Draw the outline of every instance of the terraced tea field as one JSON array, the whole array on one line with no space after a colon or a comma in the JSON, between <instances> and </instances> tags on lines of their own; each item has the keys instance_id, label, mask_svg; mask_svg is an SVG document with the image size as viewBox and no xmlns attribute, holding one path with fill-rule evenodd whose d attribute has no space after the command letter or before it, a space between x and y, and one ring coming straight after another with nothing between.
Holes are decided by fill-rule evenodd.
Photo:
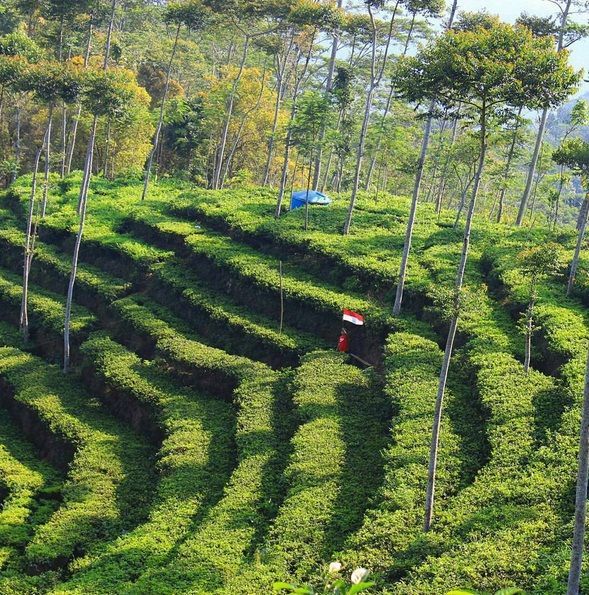
<instances>
[{"instance_id":1,"label":"terraced tea field","mask_svg":"<svg viewBox=\"0 0 589 595\"><path fill-rule=\"evenodd\" d=\"M274 193L256 188L211 192L162 181L143 202L140 182L93 181L72 316L72 371L61 373L63 315L76 223L78 173L63 180L53 179L46 219L41 220L32 267L29 303L31 334L25 343L18 332L25 216L30 178L21 178L0 202L0 593L110 594L219 593L230 595L271 593L274 581L321 586L330 561L340 561L346 576L359 565L370 570L374 593L443 594L458 586L489 591L516 584L531 593L562 593L568 571L583 378L588 336L585 304L589 302L589 287L582 273L576 294L566 299L562 270L540 283L531 372L523 372L524 340L518 321L527 304L528 284L515 256L524 248L547 241L549 232L477 224L467 276L468 299L460 321L458 346L452 361L441 439L435 520L432 530L423 534L425 488L434 403L448 320L443 294L452 283L462 243L461 228L453 229L453 212L437 216L429 204L420 208L402 318L391 317L392 296L403 243L408 204L405 199L361 197L352 235L339 235L347 201L311 212L309 232L302 231L303 213L291 212L277 221L272 218ZM343 308L353 309L366 317L365 356L373 366L363 370L335 350ZM574 231L557 237L572 256Z\"/></svg>"}]
</instances>

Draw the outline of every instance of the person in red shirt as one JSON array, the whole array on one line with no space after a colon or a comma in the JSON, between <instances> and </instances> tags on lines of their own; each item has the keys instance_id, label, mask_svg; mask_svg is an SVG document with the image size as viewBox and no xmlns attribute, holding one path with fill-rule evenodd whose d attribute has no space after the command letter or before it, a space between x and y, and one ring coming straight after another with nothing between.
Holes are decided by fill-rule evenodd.
<instances>
[{"instance_id":1,"label":"person in red shirt","mask_svg":"<svg viewBox=\"0 0 589 595\"><path fill-rule=\"evenodd\" d=\"M338 341L337 349L339 352L348 353L350 348L350 342L349 335L346 329L342 328Z\"/></svg>"}]
</instances>

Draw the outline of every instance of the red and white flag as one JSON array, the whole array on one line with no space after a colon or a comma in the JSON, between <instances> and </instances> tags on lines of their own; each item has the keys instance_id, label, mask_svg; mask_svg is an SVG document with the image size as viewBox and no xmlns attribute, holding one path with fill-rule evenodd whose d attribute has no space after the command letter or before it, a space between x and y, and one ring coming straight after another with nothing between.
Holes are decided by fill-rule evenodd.
<instances>
[{"instance_id":1,"label":"red and white flag","mask_svg":"<svg viewBox=\"0 0 589 595\"><path fill-rule=\"evenodd\" d=\"M355 325L364 325L364 317L361 315L348 309L343 309L343 320L351 323Z\"/></svg>"}]
</instances>

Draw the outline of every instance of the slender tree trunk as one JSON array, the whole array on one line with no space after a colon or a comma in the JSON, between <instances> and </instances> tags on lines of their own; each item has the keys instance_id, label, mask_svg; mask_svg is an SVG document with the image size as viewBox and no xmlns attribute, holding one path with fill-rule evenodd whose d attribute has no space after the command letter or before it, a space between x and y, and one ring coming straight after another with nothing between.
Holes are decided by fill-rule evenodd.
<instances>
[{"instance_id":1,"label":"slender tree trunk","mask_svg":"<svg viewBox=\"0 0 589 595\"><path fill-rule=\"evenodd\" d=\"M61 166L60 173L62 179L65 173L66 147L66 142L67 134L66 130L67 122L67 110L65 102L64 100L62 103L62 126L61 137L62 145ZM62 13L60 21L58 57L58 62L62 64L63 58L63 46L64 40L65 18L65 14Z\"/></svg>"},{"instance_id":2,"label":"slender tree trunk","mask_svg":"<svg viewBox=\"0 0 589 595\"><path fill-rule=\"evenodd\" d=\"M284 197L288 174L288 164L290 159L291 141L292 136L289 129L285 142L283 162L277 205L275 211L275 218L280 218L282 210L282 205ZM293 104L293 109L291 112L291 121L294 116L294 102Z\"/></svg>"},{"instance_id":3,"label":"slender tree trunk","mask_svg":"<svg viewBox=\"0 0 589 595\"><path fill-rule=\"evenodd\" d=\"M69 145L67 150L66 167L65 172L68 176L71 172L72 163L77 139L78 126L81 115L82 109L81 103L79 103L77 107L76 113L72 120L72 126L70 134L70 140Z\"/></svg>"},{"instance_id":4,"label":"slender tree trunk","mask_svg":"<svg viewBox=\"0 0 589 595\"><path fill-rule=\"evenodd\" d=\"M400 314L407 271L408 261L410 253L416 213L424 171L424 166L432 130L434 102L430 103L428 118L425 127L420 156L417 166L416 175L409 218L407 226L406 234L395 299L393 310L393 315L397 316ZM458 4L458 0L454 0L447 26L448 31L452 26Z\"/></svg>"},{"instance_id":5,"label":"slender tree trunk","mask_svg":"<svg viewBox=\"0 0 589 595\"><path fill-rule=\"evenodd\" d=\"M442 204L441 197L441 193L437 191L436 177L440 166L440 161L443 153L447 153L446 142L444 135L448 124L447 114L442 123L440 131L440 141L438 151L436 156L433 180L428 192L428 202L431 195L432 197L432 201L435 201L435 212L439 215L441 211ZM441 173L439 186L442 187L444 176L444 169Z\"/></svg>"},{"instance_id":6,"label":"slender tree trunk","mask_svg":"<svg viewBox=\"0 0 589 595\"><path fill-rule=\"evenodd\" d=\"M331 147L323 178L320 189L322 193L328 184L329 176L329 172L335 151L333 147ZM338 157L331 181L331 186L335 187L335 180L337 180L337 191L339 194L341 183L340 167L342 159ZM356 43L356 36L353 36L352 43L348 65L352 68L354 58ZM336 130L340 130L341 123L345 115L345 106L341 107L338 114L338 120L336 126Z\"/></svg>"},{"instance_id":7,"label":"slender tree trunk","mask_svg":"<svg viewBox=\"0 0 589 595\"><path fill-rule=\"evenodd\" d=\"M62 14L60 20L59 38L58 47L58 62L62 63L63 57L63 49L64 33L65 15L62 11Z\"/></svg>"},{"instance_id":8,"label":"slender tree trunk","mask_svg":"<svg viewBox=\"0 0 589 595\"><path fill-rule=\"evenodd\" d=\"M264 171L262 185L266 186L269 182L271 165L274 154L275 143L280 111L286 87L286 82L285 78L287 61L293 44L293 37L291 34L289 46L282 63L278 57L277 60L278 64L277 69L277 91L273 118L272 131L268 143L267 156Z\"/></svg>"},{"instance_id":9,"label":"slender tree trunk","mask_svg":"<svg viewBox=\"0 0 589 595\"><path fill-rule=\"evenodd\" d=\"M308 230L309 208L309 195L311 184L311 177L313 169L313 164L312 159L309 164L309 168L308 172L307 181L306 197L305 206L304 228L304 232Z\"/></svg>"},{"instance_id":10,"label":"slender tree trunk","mask_svg":"<svg viewBox=\"0 0 589 595\"><path fill-rule=\"evenodd\" d=\"M297 152L294 165L292 178L290 188L290 194L291 196L294 189L294 186L298 169L300 154Z\"/></svg>"},{"instance_id":11,"label":"slender tree trunk","mask_svg":"<svg viewBox=\"0 0 589 595\"><path fill-rule=\"evenodd\" d=\"M288 167L290 156L292 137L290 126L295 116L300 87L301 83L305 76L309 65L316 30L312 37L306 57L304 66L301 75L297 77L296 70L297 66L295 64L295 86L294 86L289 125L285 142L285 147L282 168L280 184L275 212L275 217L279 218L282 211L282 204L284 197L288 175Z\"/></svg>"},{"instance_id":12,"label":"slender tree trunk","mask_svg":"<svg viewBox=\"0 0 589 595\"><path fill-rule=\"evenodd\" d=\"M465 188L461 195L461 197L456 214L455 220L453 225L453 229L457 229L459 224L462 213L463 212L466 200L466 196L468 189L469 188Z\"/></svg>"},{"instance_id":13,"label":"slender tree trunk","mask_svg":"<svg viewBox=\"0 0 589 595\"><path fill-rule=\"evenodd\" d=\"M76 238L72 260L72 265L68 287L66 302L64 322L64 360L63 369L64 373L68 373L70 362L70 328L74 286L77 274L79 252L83 235L87 205L87 198L92 171L93 157L98 121L98 117L95 113L91 128L82 183L78 202L79 206L79 226ZM117 0L112 0L103 64L103 70L107 72L109 63L112 34L114 23Z\"/></svg>"},{"instance_id":14,"label":"slender tree trunk","mask_svg":"<svg viewBox=\"0 0 589 595\"><path fill-rule=\"evenodd\" d=\"M280 82L275 103L272 130L268 142L267 156L263 176L262 185L265 186L269 184L270 171L272 160L274 153L275 138L278 126L278 122L281 102L282 82Z\"/></svg>"},{"instance_id":15,"label":"slender tree trunk","mask_svg":"<svg viewBox=\"0 0 589 595\"><path fill-rule=\"evenodd\" d=\"M12 182L15 182L17 178L20 171L21 149L21 109L20 104L17 103L16 107L15 126L15 134L14 151L15 165L12 176Z\"/></svg>"},{"instance_id":16,"label":"slender tree trunk","mask_svg":"<svg viewBox=\"0 0 589 595\"><path fill-rule=\"evenodd\" d=\"M532 197L532 202L530 208L530 227L534 227L533 226L535 220L534 216L536 204L537 194L538 189L541 179L545 176L537 175L534 186Z\"/></svg>"},{"instance_id":17,"label":"slender tree trunk","mask_svg":"<svg viewBox=\"0 0 589 595\"><path fill-rule=\"evenodd\" d=\"M560 166L559 186L557 194L555 198L555 202L552 226L551 225L552 231L556 229L558 222L559 211L560 201L564 187L564 180L565 182L564 173L564 166Z\"/></svg>"},{"instance_id":18,"label":"slender tree trunk","mask_svg":"<svg viewBox=\"0 0 589 595\"><path fill-rule=\"evenodd\" d=\"M458 124L460 117L459 111L455 116L452 128L452 133L450 141L450 145L446 151L447 155L443 166L441 179L436 196L436 213L440 215L443 203L443 198L445 193L446 187L448 170L450 165L451 157L451 152L456 142L458 131Z\"/></svg>"},{"instance_id":19,"label":"slender tree trunk","mask_svg":"<svg viewBox=\"0 0 589 595\"><path fill-rule=\"evenodd\" d=\"M65 101L62 104L62 120L61 141L62 145L61 166L61 170L60 174L61 178L64 178L66 169L67 137L67 107Z\"/></svg>"},{"instance_id":20,"label":"slender tree trunk","mask_svg":"<svg viewBox=\"0 0 589 595\"><path fill-rule=\"evenodd\" d=\"M589 194L587 194L584 201L584 215L579 232L575 251L570 270L567 286L567 296L570 295L573 288L578 268L580 254L585 236L587 224L589 209Z\"/></svg>"},{"instance_id":21,"label":"slender tree trunk","mask_svg":"<svg viewBox=\"0 0 589 595\"><path fill-rule=\"evenodd\" d=\"M531 193L541 148L543 143L549 110L547 106L542 112L533 155L528 172L524 193L521 200L516 223L518 227L522 225L526 212L527 206ZM568 22L569 15L573 0L568 0L562 15L557 48L560 53L564 47L564 37Z\"/></svg>"},{"instance_id":22,"label":"slender tree trunk","mask_svg":"<svg viewBox=\"0 0 589 595\"><path fill-rule=\"evenodd\" d=\"M111 132L111 123L110 118L107 120L106 127L105 152L104 157L102 171L104 177L107 178L108 167L108 163L110 156Z\"/></svg>"},{"instance_id":23,"label":"slender tree trunk","mask_svg":"<svg viewBox=\"0 0 589 595\"><path fill-rule=\"evenodd\" d=\"M391 84L381 121L374 151L367 172L364 188L367 192L370 187L373 173L375 168L378 154L382 144L382 138L387 118L391 109L392 103L394 96L394 86ZM416 19L416 12L413 12L410 27L406 39L402 54L402 58L406 56L413 33Z\"/></svg>"},{"instance_id":24,"label":"slender tree trunk","mask_svg":"<svg viewBox=\"0 0 589 595\"><path fill-rule=\"evenodd\" d=\"M403 251L393 311L393 316L397 316L401 313L402 302L407 271L408 261L411 249L413 231L415 222L420 190L423 178L424 168L427 150L432 127L433 119L430 114L427 119L423 136L421 150L417 166L416 174L412 198ZM433 110L433 103L429 108Z\"/></svg>"},{"instance_id":25,"label":"slender tree trunk","mask_svg":"<svg viewBox=\"0 0 589 595\"><path fill-rule=\"evenodd\" d=\"M343 235L348 235L351 227L353 214L357 197L363 160L365 152L365 148L373 96L375 89L371 88L368 92L366 98L364 115L356 157L356 164L354 174L351 198L346 219L343 230Z\"/></svg>"},{"instance_id":26,"label":"slender tree trunk","mask_svg":"<svg viewBox=\"0 0 589 595\"><path fill-rule=\"evenodd\" d=\"M225 181L229 174L233 159L237 151L245 126L250 115L258 110L266 87L266 66L264 66L260 88L260 91L257 97L256 102L251 109L248 110L242 117L239 127L223 168L223 172L221 177L220 186L221 190L224 187Z\"/></svg>"},{"instance_id":27,"label":"slender tree trunk","mask_svg":"<svg viewBox=\"0 0 589 595\"><path fill-rule=\"evenodd\" d=\"M339 32L336 30L333 35L333 38L326 82L325 93L327 98L332 89L339 41ZM321 164L323 156L323 148L327 127L326 123L324 122L319 133L317 153L315 158L313 182L313 188L317 190L321 173ZM338 8L342 8L343 0L337 0L337 4Z\"/></svg>"},{"instance_id":28,"label":"slender tree trunk","mask_svg":"<svg viewBox=\"0 0 589 595\"><path fill-rule=\"evenodd\" d=\"M169 91L173 63L177 49L181 27L181 22L177 27L172 50L166 73L165 85L155 134L152 148L150 152L144 176L144 183L141 200L145 200L148 190L154 156L158 150L160 137L163 124L165 105Z\"/></svg>"},{"instance_id":29,"label":"slender tree trunk","mask_svg":"<svg viewBox=\"0 0 589 595\"><path fill-rule=\"evenodd\" d=\"M219 188L222 167L228 135L234 108L237 89L243 73L249 47L250 35L245 36L243 51L238 73L233 83L229 98L226 117L223 129L217 158L213 175L213 181L212 186L214 190Z\"/></svg>"},{"instance_id":30,"label":"slender tree trunk","mask_svg":"<svg viewBox=\"0 0 589 595\"><path fill-rule=\"evenodd\" d=\"M378 73L376 72L377 64L377 37L376 26L370 5L368 5L368 11L371 19L373 35L372 42L371 77L369 89L366 96L364 114L357 151L356 159L356 163L351 196L345 223L343 229L343 235L348 235L351 228L352 220L360 182L360 177L365 151L369 123L374 95L379 85L387 63L389 49L391 41L393 28L398 7L400 2L397 0L391 18L388 33L387 43Z\"/></svg>"},{"instance_id":31,"label":"slender tree trunk","mask_svg":"<svg viewBox=\"0 0 589 595\"><path fill-rule=\"evenodd\" d=\"M503 184L499 198L499 205L497 217L497 223L501 223L504 207L504 203L507 190L507 184L515 151L520 125L520 120L523 108L520 107L517 116L518 120L515 128L509 150L505 169L503 177Z\"/></svg>"},{"instance_id":32,"label":"slender tree trunk","mask_svg":"<svg viewBox=\"0 0 589 595\"><path fill-rule=\"evenodd\" d=\"M583 223L589 215L589 201L584 199L579 210L576 223L576 230L578 231L582 229Z\"/></svg>"},{"instance_id":33,"label":"slender tree trunk","mask_svg":"<svg viewBox=\"0 0 589 595\"><path fill-rule=\"evenodd\" d=\"M443 405L448 374L454 345L461 305L461 295L470 244L470 239L477 198L485 163L487 148L486 115L485 107L483 106L480 120L481 124L481 146L478 166L471 199L464 233L462 254L458 268L455 286L454 312L449 331L440 375L435 407L427 482L424 531L429 531L433 520L437 464Z\"/></svg>"},{"instance_id":34,"label":"slender tree trunk","mask_svg":"<svg viewBox=\"0 0 589 595\"><path fill-rule=\"evenodd\" d=\"M583 554L586 520L587 498L587 489L589 478L589 357L588 357L585 375L585 383L579 446L579 459L575 503L574 528L571 559L567 590L567 595L579 595Z\"/></svg>"},{"instance_id":35,"label":"slender tree trunk","mask_svg":"<svg viewBox=\"0 0 589 595\"><path fill-rule=\"evenodd\" d=\"M33 247L33 222L35 209L37 182L37 178L40 160L47 137L47 132L46 130L42 144L37 151L35 156L27 221L23 259L23 281L20 316L20 329L24 339L27 340L29 335L28 302L28 292L30 268L32 263Z\"/></svg>"},{"instance_id":36,"label":"slender tree trunk","mask_svg":"<svg viewBox=\"0 0 589 595\"><path fill-rule=\"evenodd\" d=\"M109 22L107 33L104 55L103 64L103 69L104 71L108 70L111 48L112 38L117 0L112 0Z\"/></svg>"},{"instance_id":37,"label":"slender tree trunk","mask_svg":"<svg viewBox=\"0 0 589 595\"><path fill-rule=\"evenodd\" d=\"M41 217L44 218L46 214L49 186L49 178L51 162L51 139L53 115L53 104L49 108L49 115L46 140L45 145L45 167L44 172L43 193L41 213Z\"/></svg>"},{"instance_id":38,"label":"slender tree trunk","mask_svg":"<svg viewBox=\"0 0 589 595\"><path fill-rule=\"evenodd\" d=\"M72 163L77 137L78 126L82 110L82 106L81 102L78 102L77 110L72 122L71 136L68 150L66 168L66 174L70 175ZM93 32L93 16L91 16L88 31L86 49L84 57L84 69L86 69L88 65L90 57L92 36Z\"/></svg>"},{"instance_id":39,"label":"slender tree trunk","mask_svg":"<svg viewBox=\"0 0 589 595\"><path fill-rule=\"evenodd\" d=\"M340 157L339 168L337 174L337 181L336 190L339 195L341 192L345 166L346 165L346 161L345 156L342 155L341 159Z\"/></svg>"},{"instance_id":40,"label":"slender tree trunk","mask_svg":"<svg viewBox=\"0 0 589 595\"><path fill-rule=\"evenodd\" d=\"M526 315L526 326L525 349L524 370L527 375L530 369L531 359L532 337L533 331L534 311L536 298L535 295L535 290L532 290L530 301Z\"/></svg>"},{"instance_id":41,"label":"slender tree trunk","mask_svg":"<svg viewBox=\"0 0 589 595\"><path fill-rule=\"evenodd\" d=\"M436 185L436 179L438 174L438 170L440 162L441 153L444 145L444 133L446 129L447 123L447 113L442 120L439 131L439 140L437 148L434 153L435 155L433 172L431 174L431 181L429 185L428 190L425 201L429 203L433 193L434 188Z\"/></svg>"},{"instance_id":42,"label":"slender tree trunk","mask_svg":"<svg viewBox=\"0 0 589 595\"><path fill-rule=\"evenodd\" d=\"M84 171L84 177L80 191L79 204L80 204L79 225L73 252L72 265L68 286L65 311L64 328L64 362L63 369L64 373L68 373L70 362L70 334L71 312L72 308L74 287L77 274L79 254L84 229L87 206L87 197L92 168L94 147L98 117L94 116L89 142Z\"/></svg>"},{"instance_id":43,"label":"slender tree trunk","mask_svg":"<svg viewBox=\"0 0 589 595\"><path fill-rule=\"evenodd\" d=\"M324 173L318 190L323 193L327 185L328 180L334 153L334 149L335 148L331 147L329 153L326 165L325 164ZM339 130L343 115L343 110L339 109L338 118L335 129Z\"/></svg>"},{"instance_id":44,"label":"slender tree trunk","mask_svg":"<svg viewBox=\"0 0 589 595\"><path fill-rule=\"evenodd\" d=\"M476 176L476 170L473 175L466 181L464 185L461 182L462 189L459 203L455 220L453 227L455 229L457 229L464 207L466 203L466 198L468 191L473 183ZM476 163L474 167L475 168L471 167L469 174L471 173L472 169L476 169Z\"/></svg>"}]
</instances>

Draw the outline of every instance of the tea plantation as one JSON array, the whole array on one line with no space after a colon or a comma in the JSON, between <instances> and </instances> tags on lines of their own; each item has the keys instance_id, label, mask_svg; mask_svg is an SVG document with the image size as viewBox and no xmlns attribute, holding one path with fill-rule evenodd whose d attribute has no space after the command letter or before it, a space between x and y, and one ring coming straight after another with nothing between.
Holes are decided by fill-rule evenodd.
<instances>
[{"instance_id":1,"label":"tea plantation","mask_svg":"<svg viewBox=\"0 0 589 595\"><path fill-rule=\"evenodd\" d=\"M342 577L359 567L369 569L374 594L444 594L458 587L490 592L514 585L534 594L565 593L572 534L578 443L588 333L589 262L583 260L575 292L566 298L566 268L575 248L575 232L497 226L479 218L474 227L456 350L453 355L442 423L433 529L423 532L425 492L434 405L448 322L447 299L462 246L462 225L454 226L455 212L436 214L431 203L419 207L402 317L391 313L409 206L405 198L360 196L352 234L340 235L347 204L345 197L326 208L311 208L308 232L303 230L304 208L273 219L274 191L253 188L206 191L165 180L153 186L148 200L141 201L141 182L93 181L75 291L72 321L72 370L61 373L63 312L77 222L78 174L53 179L47 214L39 226L29 288L30 338L24 342L18 331L22 289L22 260L30 177L20 178L0 199L0 594L271 594L276 580L322 589L331 562L340 562ZM519 321L528 304L529 282L518 257L522 250L551 241L566 247L566 264L539 282L530 371L524 372L524 337ZM345 307L366 318L362 366L335 350Z\"/></svg>"}]
</instances>

